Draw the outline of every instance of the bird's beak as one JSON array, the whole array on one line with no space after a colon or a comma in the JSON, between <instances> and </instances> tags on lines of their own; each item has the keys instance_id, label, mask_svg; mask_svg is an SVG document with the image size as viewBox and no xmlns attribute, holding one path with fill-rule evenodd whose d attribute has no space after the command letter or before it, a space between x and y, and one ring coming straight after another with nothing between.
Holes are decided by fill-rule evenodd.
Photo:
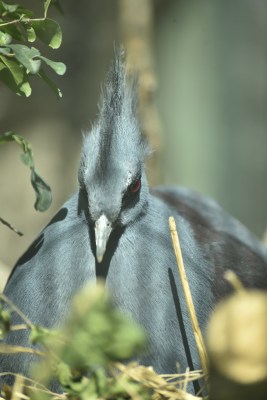
<instances>
[{"instance_id":1,"label":"bird's beak","mask_svg":"<svg viewBox=\"0 0 267 400\"><path fill-rule=\"evenodd\" d=\"M98 263L101 263L104 255L105 253L106 247L110 234L112 230L112 226L111 223L103 213L100 218L95 222L95 230L96 250L96 256Z\"/></svg>"}]
</instances>

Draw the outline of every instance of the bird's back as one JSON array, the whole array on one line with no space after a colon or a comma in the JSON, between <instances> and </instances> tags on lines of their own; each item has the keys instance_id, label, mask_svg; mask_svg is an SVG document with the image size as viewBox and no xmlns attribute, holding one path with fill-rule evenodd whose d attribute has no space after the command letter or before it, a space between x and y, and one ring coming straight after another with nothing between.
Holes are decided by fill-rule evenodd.
<instances>
[{"instance_id":1,"label":"bird's back","mask_svg":"<svg viewBox=\"0 0 267 400\"><path fill-rule=\"evenodd\" d=\"M211 266L208 274L209 280L213 275L212 285L212 289L215 299L220 298L229 292L230 288L223 276L225 271L229 269L234 271L246 287L251 287L265 289L267 288L267 249L260 240L241 223L225 211L216 201L209 197L201 195L192 190L182 187L160 187L155 189L152 193L164 203L168 205L170 209L182 216L184 225L188 224L191 231L191 235L196 245L200 247L205 259L204 262ZM205 267L199 266L200 270Z\"/></svg>"}]
</instances>

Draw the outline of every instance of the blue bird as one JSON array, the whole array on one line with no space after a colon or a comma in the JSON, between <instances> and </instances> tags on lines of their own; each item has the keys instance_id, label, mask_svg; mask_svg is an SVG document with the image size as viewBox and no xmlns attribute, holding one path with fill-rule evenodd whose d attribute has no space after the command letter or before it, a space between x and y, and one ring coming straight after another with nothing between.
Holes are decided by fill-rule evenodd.
<instances>
[{"instance_id":1,"label":"blue bird","mask_svg":"<svg viewBox=\"0 0 267 400\"><path fill-rule=\"evenodd\" d=\"M149 343L148 351L139 361L146 365L152 365L158 373L176 373L178 362L182 373L188 366L191 370L200 368L198 355L179 277L168 226L168 218L174 215L179 233L186 271L200 327L204 329L211 311L218 300L230 293L231 289L223 274L228 268L234 271L246 287L267 289L267 249L244 226L224 211L215 201L182 187L160 187L149 190L145 170L145 159L150 150L146 139L142 136L137 116L136 84L126 79L124 57L117 51L113 64L107 75L99 106L99 115L89 134L84 137L78 174L79 189L62 207L14 267L7 284L4 293L33 323L48 327L59 327L64 321L68 313L72 296L89 281L96 281L97 277L103 277L116 306L143 326L148 333ZM13 356L0 356L0 370L27 374L33 357L27 353ZM10 332L7 343L28 346L28 331ZM21 322L18 317L13 316L15 324Z\"/></svg>"}]
</instances>

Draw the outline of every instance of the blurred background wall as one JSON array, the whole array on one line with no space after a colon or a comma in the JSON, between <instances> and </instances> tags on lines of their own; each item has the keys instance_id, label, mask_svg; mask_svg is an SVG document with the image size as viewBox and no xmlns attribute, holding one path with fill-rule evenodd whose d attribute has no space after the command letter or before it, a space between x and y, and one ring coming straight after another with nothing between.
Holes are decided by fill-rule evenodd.
<instances>
[{"instance_id":1,"label":"blurred background wall","mask_svg":"<svg viewBox=\"0 0 267 400\"><path fill-rule=\"evenodd\" d=\"M234 0L230 1L210 0L168 1L157 14L156 43L156 56L159 75L159 106L163 122L165 147L164 158L165 181L183 184L215 197L226 209L237 217L258 235L262 235L267 223L267 115L266 111L267 101L267 2L263 0Z\"/></svg>"},{"instance_id":2,"label":"blurred background wall","mask_svg":"<svg viewBox=\"0 0 267 400\"><path fill-rule=\"evenodd\" d=\"M262 235L267 223L267 156L266 110L267 90L267 2L263 0L152 0L153 14L153 24L152 51L158 84L156 100L161 124L161 138L163 145L160 164L162 183L183 184L214 198L258 235ZM63 92L63 99L58 101L44 84L36 81L32 96L28 99L17 97L0 84L0 133L11 130L23 135L32 142L38 171L51 185L53 192L53 205L45 214L37 213L33 208L34 196L29 179L29 170L19 161L19 149L13 144L0 147L0 215L25 233L21 238L4 226L0 224L0 261L9 269L55 212L75 190L82 130L89 129L97 113L97 105L101 84L113 54L114 42L119 43L121 39L118 27L119 2L99 0L63 0L64 16L52 15L61 25L63 32L63 43L61 49L50 54L51 58L65 62L68 69L66 75L55 79ZM32 7L32 1L20 0L22 4ZM5 279L0 275L0 286Z\"/></svg>"}]
</instances>

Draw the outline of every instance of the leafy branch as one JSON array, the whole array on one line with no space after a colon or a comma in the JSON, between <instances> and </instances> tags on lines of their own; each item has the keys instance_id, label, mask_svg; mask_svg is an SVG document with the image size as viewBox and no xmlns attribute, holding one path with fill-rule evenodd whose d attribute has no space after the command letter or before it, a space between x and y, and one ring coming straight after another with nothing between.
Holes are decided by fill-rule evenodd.
<instances>
[{"instance_id":1,"label":"leafy branch","mask_svg":"<svg viewBox=\"0 0 267 400\"><path fill-rule=\"evenodd\" d=\"M30 80L32 76L36 76L44 81L56 94L59 98L62 97L62 93L55 83L48 77L42 65L51 68L57 75L63 75L66 70L66 66L61 62L54 61L42 55L40 51L34 47L27 45L36 41L37 39L53 49L57 49L61 46L62 40L62 33L59 24L55 21L47 17L48 11L51 5L54 5L58 10L62 12L60 5L58 0L44 0L42 12L43 16L39 18L35 17L33 11L26 8L18 4L9 4L4 1L0 0L0 80L10 89L18 95L29 97L32 92ZM0 145L9 142L15 142L23 149L22 160L31 170L31 183L35 191L36 196L35 209L39 211L43 211L47 210L51 203L52 199L50 187L45 182L36 172L34 163L33 154L30 143L20 136L11 131L0 135ZM0 222L8 227L21 236L21 232L4 219L0 217Z\"/></svg>"},{"instance_id":2,"label":"leafy branch","mask_svg":"<svg viewBox=\"0 0 267 400\"><path fill-rule=\"evenodd\" d=\"M43 56L39 50L34 47L30 47L25 44L35 42L37 39L53 49L57 49L61 46L62 40L62 33L59 24L55 21L47 17L49 7L53 4L60 10L59 2L49 0L45 0L43 6L43 16L40 18L35 18L32 11L17 4L10 5L5 2L0 0L0 80L18 95L30 96L32 91L30 83L30 77L35 74L46 83L55 92L58 97L62 97L62 93L55 83L51 81L42 67L44 65L50 68L58 75L63 75L66 70L66 66L61 62L57 62Z\"/></svg>"},{"instance_id":3,"label":"leafy branch","mask_svg":"<svg viewBox=\"0 0 267 400\"><path fill-rule=\"evenodd\" d=\"M0 145L10 142L14 142L18 144L21 148L23 152L21 156L22 162L30 168L31 172L31 183L36 194L35 209L39 211L44 211L48 209L51 203L52 199L51 190L47 183L44 181L36 171L34 161L32 149L30 144L27 140L13 132L8 132L1 135L0 138ZM7 225L12 229L11 225L8 223L4 224ZM0 222L4 223L2 218ZM15 227L13 230L16 231Z\"/></svg>"}]
</instances>

